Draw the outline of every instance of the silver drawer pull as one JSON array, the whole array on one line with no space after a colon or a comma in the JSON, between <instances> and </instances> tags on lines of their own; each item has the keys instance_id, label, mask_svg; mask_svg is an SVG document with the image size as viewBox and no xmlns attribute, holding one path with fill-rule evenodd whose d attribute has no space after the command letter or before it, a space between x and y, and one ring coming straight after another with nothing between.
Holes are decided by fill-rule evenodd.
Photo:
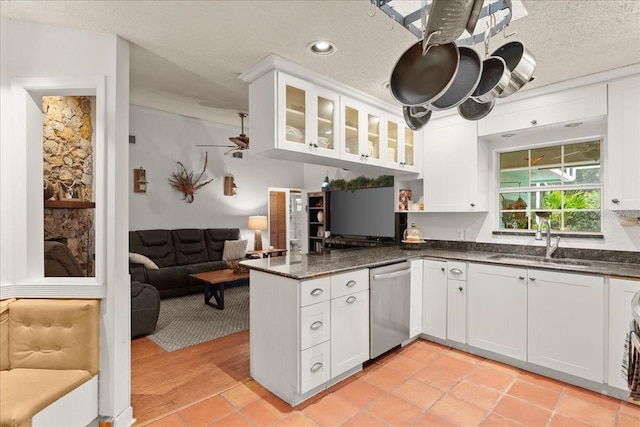
<instances>
[{"instance_id":1,"label":"silver drawer pull","mask_svg":"<svg viewBox=\"0 0 640 427\"><path fill-rule=\"evenodd\" d=\"M519 280L523 280L526 278L523 276L519 276L518 278Z\"/></svg>"},{"instance_id":2,"label":"silver drawer pull","mask_svg":"<svg viewBox=\"0 0 640 427\"><path fill-rule=\"evenodd\" d=\"M532 281L536 281L536 277L530 277L529 280Z\"/></svg>"},{"instance_id":3,"label":"silver drawer pull","mask_svg":"<svg viewBox=\"0 0 640 427\"><path fill-rule=\"evenodd\" d=\"M323 326L323 322L321 321L315 321L310 325L310 329L312 330L316 330Z\"/></svg>"},{"instance_id":4,"label":"silver drawer pull","mask_svg":"<svg viewBox=\"0 0 640 427\"><path fill-rule=\"evenodd\" d=\"M310 369L310 372L315 373L322 369L323 365L321 362L317 362L312 365Z\"/></svg>"},{"instance_id":5,"label":"silver drawer pull","mask_svg":"<svg viewBox=\"0 0 640 427\"><path fill-rule=\"evenodd\" d=\"M346 284L346 286L350 288L355 286L358 283L354 280L349 280Z\"/></svg>"},{"instance_id":6,"label":"silver drawer pull","mask_svg":"<svg viewBox=\"0 0 640 427\"><path fill-rule=\"evenodd\" d=\"M454 268L449 271L453 274L461 274L463 273L462 270L461 270L457 268Z\"/></svg>"},{"instance_id":7,"label":"silver drawer pull","mask_svg":"<svg viewBox=\"0 0 640 427\"><path fill-rule=\"evenodd\" d=\"M319 288L314 288L310 293L310 295L314 296L318 296L322 294L323 292L323 290Z\"/></svg>"},{"instance_id":8,"label":"silver drawer pull","mask_svg":"<svg viewBox=\"0 0 640 427\"><path fill-rule=\"evenodd\" d=\"M349 304L353 304L357 299L355 296L351 296L347 298L346 302Z\"/></svg>"}]
</instances>

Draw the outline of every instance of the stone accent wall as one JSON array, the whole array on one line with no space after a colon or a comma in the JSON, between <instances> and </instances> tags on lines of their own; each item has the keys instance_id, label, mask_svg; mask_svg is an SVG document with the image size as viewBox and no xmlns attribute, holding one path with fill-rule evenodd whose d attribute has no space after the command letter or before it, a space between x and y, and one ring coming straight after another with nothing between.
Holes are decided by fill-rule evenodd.
<instances>
[{"instance_id":1,"label":"stone accent wall","mask_svg":"<svg viewBox=\"0 0 640 427\"><path fill-rule=\"evenodd\" d=\"M93 133L92 116L96 97L74 96L63 97L49 96L43 98L44 121L43 126L43 179L54 186L55 192L53 199L60 200L65 199L58 194L59 183L63 183L62 187L71 186L82 188L81 199L85 201L93 201L93 146L91 141ZM82 265L92 264L94 227L94 209L44 209L44 229L45 239L60 238L66 239L66 243ZM88 273L93 274L90 267Z\"/></svg>"}]
</instances>

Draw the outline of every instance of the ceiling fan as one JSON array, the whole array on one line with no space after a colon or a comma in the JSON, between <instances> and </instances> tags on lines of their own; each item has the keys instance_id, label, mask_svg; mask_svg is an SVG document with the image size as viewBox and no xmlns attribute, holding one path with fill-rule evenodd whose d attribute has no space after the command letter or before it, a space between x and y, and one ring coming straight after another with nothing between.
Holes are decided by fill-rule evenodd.
<instances>
[{"instance_id":1,"label":"ceiling fan","mask_svg":"<svg viewBox=\"0 0 640 427\"><path fill-rule=\"evenodd\" d=\"M238 114L241 119L241 132L239 136L231 137L228 139L236 145L221 145L203 144L199 144L196 146L217 147L221 147L232 148L225 152L225 155L233 153L234 157L242 157L242 151L249 150L249 138L244 133L244 119L249 114L240 112Z\"/></svg>"}]
</instances>

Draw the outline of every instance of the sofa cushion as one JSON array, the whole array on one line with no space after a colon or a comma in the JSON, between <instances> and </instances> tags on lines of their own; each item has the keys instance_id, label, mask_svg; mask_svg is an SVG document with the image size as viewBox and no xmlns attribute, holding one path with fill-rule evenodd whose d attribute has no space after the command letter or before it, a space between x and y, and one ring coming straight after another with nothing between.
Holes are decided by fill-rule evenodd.
<instances>
[{"instance_id":1,"label":"sofa cushion","mask_svg":"<svg viewBox=\"0 0 640 427\"><path fill-rule=\"evenodd\" d=\"M62 243L54 241L44 241L44 267L45 277L79 277L86 276L80 264L68 247Z\"/></svg>"},{"instance_id":2,"label":"sofa cushion","mask_svg":"<svg viewBox=\"0 0 640 427\"><path fill-rule=\"evenodd\" d=\"M170 230L156 229L154 230L147 230L131 231L129 234L129 252L138 253L144 255L154 261L159 268L176 265L175 254L172 238Z\"/></svg>"},{"instance_id":3,"label":"sofa cushion","mask_svg":"<svg viewBox=\"0 0 640 427\"><path fill-rule=\"evenodd\" d=\"M15 298L10 298L8 299L0 300L0 370L5 370L9 369L9 349L8 345L9 343L9 304L15 301Z\"/></svg>"},{"instance_id":4,"label":"sofa cushion","mask_svg":"<svg viewBox=\"0 0 640 427\"><path fill-rule=\"evenodd\" d=\"M228 240L224 242L224 246L222 259L223 261L236 260L245 258L246 254L246 250L248 241L246 240Z\"/></svg>"},{"instance_id":5,"label":"sofa cushion","mask_svg":"<svg viewBox=\"0 0 640 427\"><path fill-rule=\"evenodd\" d=\"M152 260L145 256L141 254L130 252L129 253L129 259L131 263L137 264L141 264L146 268L152 270L156 270L160 268L152 261Z\"/></svg>"},{"instance_id":6,"label":"sofa cushion","mask_svg":"<svg viewBox=\"0 0 640 427\"><path fill-rule=\"evenodd\" d=\"M204 231L201 229L177 229L171 231L172 235L173 243L176 254L176 265L184 265L208 261L208 254L204 236Z\"/></svg>"},{"instance_id":7,"label":"sofa cushion","mask_svg":"<svg viewBox=\"0 0 640 427\"><path fill-rule=\"evenodd\" d=\"M100 300L30 299L20 299L11 303L9 313L9 361L11 370L18 368L33 369L41 368L66 370L67 369L86 369L92 375L99 371L100 327Z\"/></svg>"},{"instance_id":8,"label":"sofa cushion","mask_svg":"<svg viewBox=\"0 0 640 427\"><path fill-rule=\"evenodd\" d=\"M73 369L66 370L48 369L14 369L7 371L0 371L0 396L0 426L19 426L29 421L32 416L45 408L66 394L70 392L89 380L92 376L88 371Z\"/></svg>"},{"instance_id":9,"label":"sofa cushion","mask_svg":"<svg viewBox=\"0 0 640 427\"><path fill-rule=\"evenodd\" d=\"M208 257L210 261L220 261L222 258L224 247L224 242L227 240L236 240L240 239L240 230L237 228L221 228L215 229L205 229L204 231L206 244L208 252Z\"/></svg>"},{"instance_id":10,"label":"sofa cushion","mask_svg":"<svg viewBox=\"0 0 640 427\"><path fill-rule=\"evenodd\" d=\"M181 273L181 268L178 266L173 266L169 267L164 267L157 270L147 270L147 274L146 283L152 284L159 292L161 297L164 298L171 296L180 295L179 289L181 281L180 279ZM175 289L179 292L166 292L170 289Z\"/></svg>"}]
</instances>

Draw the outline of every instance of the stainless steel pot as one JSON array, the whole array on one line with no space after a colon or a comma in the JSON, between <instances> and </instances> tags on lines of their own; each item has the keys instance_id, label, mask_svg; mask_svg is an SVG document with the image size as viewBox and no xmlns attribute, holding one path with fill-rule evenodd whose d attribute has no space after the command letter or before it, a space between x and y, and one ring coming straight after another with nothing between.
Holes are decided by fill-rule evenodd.
<instances>
[{"instance_id":1,"label":"stainless steel pot","mask_svg":"<svg viewBox=\"0 0 640 427\"><path fill-rule=\"evenodd\" d=\"M431 109L436 110L443 110L456 107L468 98L475 90L480 80L482 72L482 61L475 49L462 46L458 48L460 55L460 61L459 66L453 81L449 89L436 100L431 103Z\"/></svg>"},{"instance_id":2,"label":"stainless steel pot","mask_svg":"<svg viewBox=\"0 0 640 427\"><path fill-rule=\"evenodd\" d=\"M423 106L414 107L404 106L403 109L403 113L405 121L408 127L414 131L419 130L430 120L432 114L431 110Z\"/></svg>"},{"instance_id":3,"label":"stainless steel pot","mask_svg":"<svg viewBox=\"0 0 640 427\"><path fill-rule=\"evenodd\" d=\"M432 45L424 55L422 47L423 41L419 41L405 52L398 60L393 69L390 80L390 88L393 98L402 105L409 106L420 106L431 103L444 93L452 84L460 62L460 55L457 46L453 43L447 43L439 45Z\"/></svg>"},{"instance_id":4,"label":"stainless steel pot","mask_svg":"<svg viewBox=\"0 0 640 427\"><path fill-rule=\"evenodd\" d=\"M536 60L532 53L526 49L523 43L518 41L513 41L505 44L497 49L491 56L503 58L511 74L510 82L500 95L500 97L506 97L514 93L531 80L536 67Z\"/></svg>"},{"instance_id":5,"label":"stainless steel pot","mask_svg":"<svg viewBox=\"0 0 640 427\"><path fill-rule=\"evenodd\" d=\"M481 119L487 116L492 110L495 104L495 98L486 103L481 103L476 101L472 98L468 98L468 99L458 106L458 112L460 116L467 120L473 120L473 121Z\"/></svg>"},{"instance_id":6,"label":"stainless steel pot","mask_svg":"<svg viewBox=\"0 0 640 427\"><path fill-rule=\"evenodd\" d=\"M475 90L471 96L476 102L485 103L490 102L501 95L508 85L511 79L511 73L507 67L505 61L500 57L495 57L491 56L483 61L482 75L478 84Z\"/></svg>"}]
</instances>

